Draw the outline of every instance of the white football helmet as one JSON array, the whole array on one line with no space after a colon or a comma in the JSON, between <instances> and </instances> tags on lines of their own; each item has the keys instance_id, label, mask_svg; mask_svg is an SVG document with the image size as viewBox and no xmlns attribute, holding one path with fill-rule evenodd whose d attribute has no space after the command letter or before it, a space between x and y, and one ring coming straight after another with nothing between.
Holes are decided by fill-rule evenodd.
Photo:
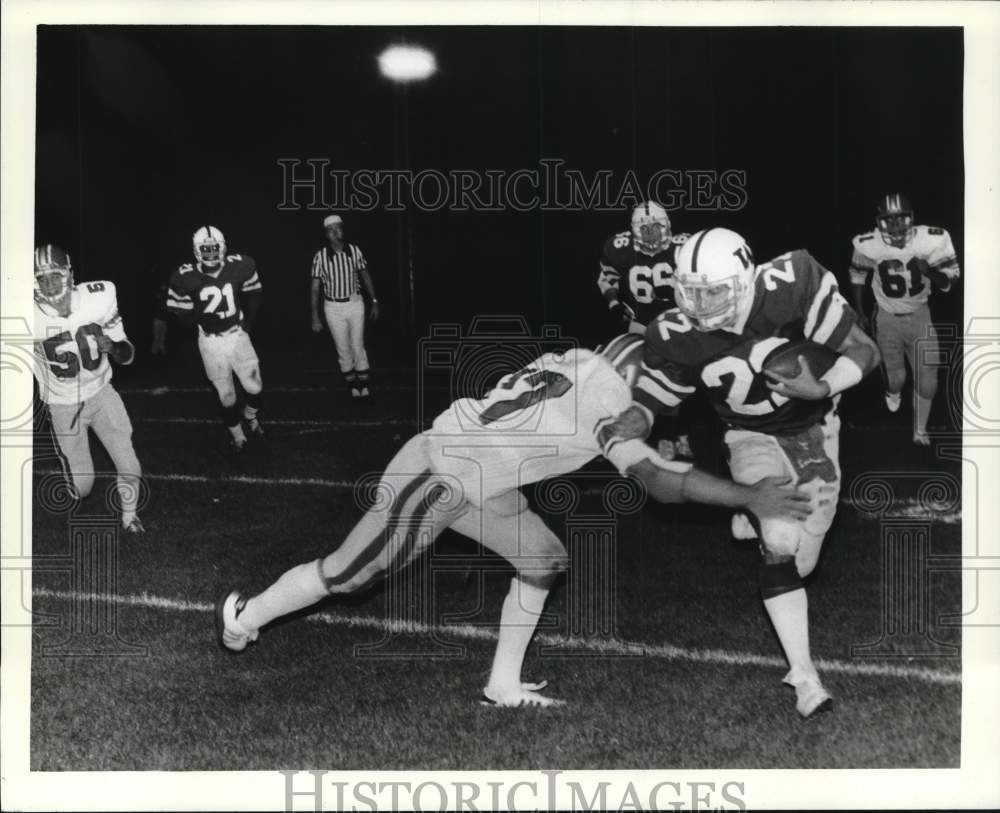
<instances>
[{"instance_id":1,"label":"white football helmet","mask_svg":"<svg viewBox=\"0 0 1000 813\"><path fill-rule=\"evenodd\" d=\"M678 252L675 276L675 297L678 306L699 330L710 331L731 326L739 322L752 303L755 265L751 249L744 238L731 230L720 228L711 228L692 235Z\"/></svg>"},{"instance_id":2,"label":"white football helmet","mask_svg":"<svg viewBox=\"0 0 1000 813\"><path fill-rule=\"evenodd\" d=\"M635 207L631 219L631 229L635 248L646 255L653 256L669 247L671 236L671 225L668 214L664 208L653 201L647 201Z\"/></svg>"},{"instance_id":3,"label":"white football helmet","mask_svg":"<svg viewBox=\"0 0 1000 813\"><path fill-rule=\"evenodd\" d=\"M193 234L193 250L196 261L201 265L213 269L219 268L225 262L226 245L223 233L217 228L213 226L202 226Z\"/></svg>"},{"instance_id":4,"label":"white football helmet","mask_svg":"<svg viewBox=\"0 0 1000 813\"><path fill-rule=\"evenodd\" d=\"M73 277L70 255L60 248L49 243L34 249L34 298L56 307L72 291Z\"/></svg>"}]
</instances>

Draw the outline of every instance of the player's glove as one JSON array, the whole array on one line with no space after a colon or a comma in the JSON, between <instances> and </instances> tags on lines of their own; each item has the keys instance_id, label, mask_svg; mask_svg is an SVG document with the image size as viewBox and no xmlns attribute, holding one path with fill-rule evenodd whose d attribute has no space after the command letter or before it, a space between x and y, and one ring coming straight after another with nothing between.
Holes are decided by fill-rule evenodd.
<instances>
[{"instance_id":1,"label":"player's glove","mask_svg":"<svg viewBox=\"0 0 1000 813\"><path fill-rule=\"evenodd\" d=\"M636 315L633 309L618 299L609 302L609 311L615 318L627 327L635 320Z\"/></svg>"}]
</instances>

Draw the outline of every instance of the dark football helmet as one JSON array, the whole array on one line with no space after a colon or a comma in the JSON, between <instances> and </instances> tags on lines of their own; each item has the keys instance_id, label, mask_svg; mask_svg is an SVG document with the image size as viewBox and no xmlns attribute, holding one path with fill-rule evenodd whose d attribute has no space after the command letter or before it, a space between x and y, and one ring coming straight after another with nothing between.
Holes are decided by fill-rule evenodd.
<instances>
[{"instance_id":1,"label":"dark football helmet","mask_svg":"<svg viewBox=\"0 0 1000 813\"><path fill-rule=\"evenodd\" d=\"M876 221L878 230L884 242L891 246L899 248L905 247L915 234L913 209L908 200L902 195L898 193L891 193L884 196L879 202Z\"/></svg>"}]
</instances>

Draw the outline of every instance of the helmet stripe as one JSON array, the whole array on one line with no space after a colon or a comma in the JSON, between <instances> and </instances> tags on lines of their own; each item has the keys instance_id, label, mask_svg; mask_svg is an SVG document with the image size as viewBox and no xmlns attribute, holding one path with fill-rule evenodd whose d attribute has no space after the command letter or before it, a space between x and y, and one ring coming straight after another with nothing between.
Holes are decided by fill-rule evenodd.
<instances>
[{"instance_id":1,"label":"helmet stripe","mask_svg":"<svg viewBox=\"0 0 1000 813\"><path fill-rule=\"evenodd\" d=\"M691 269L691 274L697 274L697 260L701 245L705 237L712 229L708 229L703 231L697 236L692 250Z\"/></svg>"}]
</instances>

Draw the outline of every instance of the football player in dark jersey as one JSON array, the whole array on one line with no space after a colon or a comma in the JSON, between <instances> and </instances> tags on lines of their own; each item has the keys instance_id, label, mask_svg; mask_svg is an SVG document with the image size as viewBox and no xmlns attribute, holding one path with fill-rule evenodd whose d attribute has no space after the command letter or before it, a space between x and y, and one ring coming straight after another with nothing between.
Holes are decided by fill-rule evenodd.
<instances>
[{"instance_id":1,"label":"football player in dark jersey","mask_svg":"<svg viewBox=\"0 0 1000 813\"><path fill-rule=\"evenodd\" d=\"M193 235L194 264L184 264L172 275L168 286L166 302L169 312L195 320L198 328L198 346L207 376L215 388L222 408L223 419L229 430L234 451L241 452L246 444L243 421L252 435L260 437L264 434L258 416L258 398L262 388L258 357L248 334L259 308L261 284L254 259L246 255L227 254L225 239L221 231L213 226L202 226ZM240 408L233 379L234 374L245 392L245 403Z\"/></svg>"},{"instance_id":2,"label":"football player in dark jersey","mask_svg":"<svg viewBox=\"0 0 1000 813\"><path fill-rule=\"evenodd\" d=\"M832 698L820 681L809 648L807 596L801 579L813 571L836 510L840 486L838 394L860 382L879 363L879 351L857 324L857 316L839 291L834 277L804 250L792 251L758 267L744 238L728 229L714 228L694 234L679 251L675 285L678 307L662 313L647 329L643 371L636 387L636 401L650 410L674 409L698 388L704 390L724 424L733 480L747 484L765 476L787 476L813 496L812 512L807 520L759 519L756 525L763 557L760 573L761 596L791 668L783 680L796 688L798 712L805 718L830 705ZM801 356L799 374L792 379L761 370L768 353L790 341L805 338L823 344L841 354L832 368L817 379Z\"/></svg>"},{"instance_id":3,"label":"football player in dark jersey","mask_svg":"<svg viewBox=\"0 0 1000 813\"><path fill-rule=\"evenodd\" d=\"M670 219L665 209L653 201L647 201L635 207L631 217L631 230L615 234L604 243L600 263L598 286L607 301L609 309L618 317L629 332L643 334L648 324L662 311L674 305L673 284L676 251L689 236L672 234Z\"/></svg>"},{"instance_id":4,"label":"football player in dark jersey","mask_svg":"<svg viewBox=\"0 0 1000 813\"><path fill-rule=\"evenodd\" d=\"M632 210L630 229L611 236L603 245L597 282L611 312L621 323L621 328L633 333L644 334L647 326L661 312L674 306L673 277L676 264L676 253L688 238L687 234L673 235L670 219L665 209L654 201L645 201ZM659 453L667 459L693 457L686 426L689 422L690 408L680 420L659 418L654 431Z\"/></svg>"}]
</instances>

